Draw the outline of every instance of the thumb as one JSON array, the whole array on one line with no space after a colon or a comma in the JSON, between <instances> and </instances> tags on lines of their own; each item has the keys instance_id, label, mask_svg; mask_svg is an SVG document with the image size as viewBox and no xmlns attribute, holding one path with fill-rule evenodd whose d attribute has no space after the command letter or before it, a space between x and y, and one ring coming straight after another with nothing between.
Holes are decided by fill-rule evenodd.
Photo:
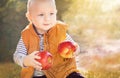
<instances>
[{"instance_id":1,"label":"thumb","mask_svg":"<svg viewBox=\"0 0 120 78\"><path fill-rule=\"evenodd\" d=\"M31 53L33 54L31 55L37 55L35 54L39 53L39 51L35 51Z\"/></svg>"}]
</instances>

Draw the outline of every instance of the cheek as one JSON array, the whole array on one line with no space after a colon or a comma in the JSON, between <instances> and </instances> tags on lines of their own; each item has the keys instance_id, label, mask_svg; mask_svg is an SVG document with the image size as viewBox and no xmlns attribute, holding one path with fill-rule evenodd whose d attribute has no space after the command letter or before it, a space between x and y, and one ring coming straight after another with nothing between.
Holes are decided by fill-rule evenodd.
<instances>
[{"instance_id":1,"label":"cheek","mask_svg":"<svg viewBox=\"0 0 120 78\"><path fill-rule=\"evenodd\" d=\"M37 18L36 17L35 22L40 25L41 24L43 23L43 19L41 18Z\"/></svg>"},{"instance_id":2,"label":"cheek","mask_svg":"<svg viewBox=\"0 0 120 78\"><path fill-rule=\"evenodd\" d=\"M57 16L56 18L56 15L54 15L50 17L52 20L56 20Z\"/></svg>"},{"instance_id":3,"label":"cheek","mask_svg":"<svg viewBox=\"0 0 120 78\"><path fill-rule=\"evenodd\" d=\"M52 22L54 26L55 25L57 21L55 17L53 20L52 18Z\"/></svg>"},{"instance_id":4,"label":"cheek","mask_svg":"<svg viewBox=\"0 0 120 78\"><path fill-rule=\"evenodd\" d=\"M42 25L42 21L37 19L36 19L33 21L32 22L35 26L40 27Z\"/></svg>"},{"instance_id":5,"label":"cheek","mask_svg":"<svg viewBox=\"0 0 120 78\"><path fill-rule=\"evenodd\" d=\"M54 19L56 22L57 17L55 15Z\"/></svg>"}]
</instances>

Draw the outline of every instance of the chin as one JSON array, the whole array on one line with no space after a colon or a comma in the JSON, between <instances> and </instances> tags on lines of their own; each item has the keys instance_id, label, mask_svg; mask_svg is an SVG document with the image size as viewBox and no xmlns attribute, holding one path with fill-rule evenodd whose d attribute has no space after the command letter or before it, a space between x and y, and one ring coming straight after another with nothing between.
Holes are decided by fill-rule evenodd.
<instances>
[{"instance_id":1,"label":"chin","mask_svg":"<svg viewBox=\"0 0 120 78\"><path fill-rule=\"evenodd\" d=\"M44 29L45 30L47 31L51 29L53 26L45 26Z\"/></svg>"}]
</instances>

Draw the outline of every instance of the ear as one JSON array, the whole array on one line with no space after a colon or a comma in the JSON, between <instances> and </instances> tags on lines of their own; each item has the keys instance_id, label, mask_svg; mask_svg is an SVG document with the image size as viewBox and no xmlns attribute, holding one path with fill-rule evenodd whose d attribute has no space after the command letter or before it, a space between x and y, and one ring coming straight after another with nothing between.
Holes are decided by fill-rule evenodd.
<instances>
[{"instance_id":1,"label":"ear","mask_svg":"<svg viewBox=\"0 0 120 78\"><path fill-rule=\"evenodd\" d=\"M31 17L29 11L28 13L27 11L26 16L29 22L31 22Z\"/></svg>"}]
</instances>

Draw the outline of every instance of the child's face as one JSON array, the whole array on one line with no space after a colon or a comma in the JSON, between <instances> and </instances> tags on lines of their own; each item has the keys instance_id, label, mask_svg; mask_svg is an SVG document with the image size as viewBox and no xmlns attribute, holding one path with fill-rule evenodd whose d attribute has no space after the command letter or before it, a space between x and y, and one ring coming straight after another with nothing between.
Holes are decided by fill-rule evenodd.
<instances>
[{"instance_id":1,"label":"child's face","mask_svg":"<svg viewBox=\"0 0 120 78\"><path fill-rule=\"evenodd\" d=\"M38 32L43 33L50 29L52 27L56 24L56 14L57 12L55 4L51 2L43 2L39 3L34 3L31 8L30 11L30 19L35 26L37 28Z\"/></svg>"}]
</instances>

